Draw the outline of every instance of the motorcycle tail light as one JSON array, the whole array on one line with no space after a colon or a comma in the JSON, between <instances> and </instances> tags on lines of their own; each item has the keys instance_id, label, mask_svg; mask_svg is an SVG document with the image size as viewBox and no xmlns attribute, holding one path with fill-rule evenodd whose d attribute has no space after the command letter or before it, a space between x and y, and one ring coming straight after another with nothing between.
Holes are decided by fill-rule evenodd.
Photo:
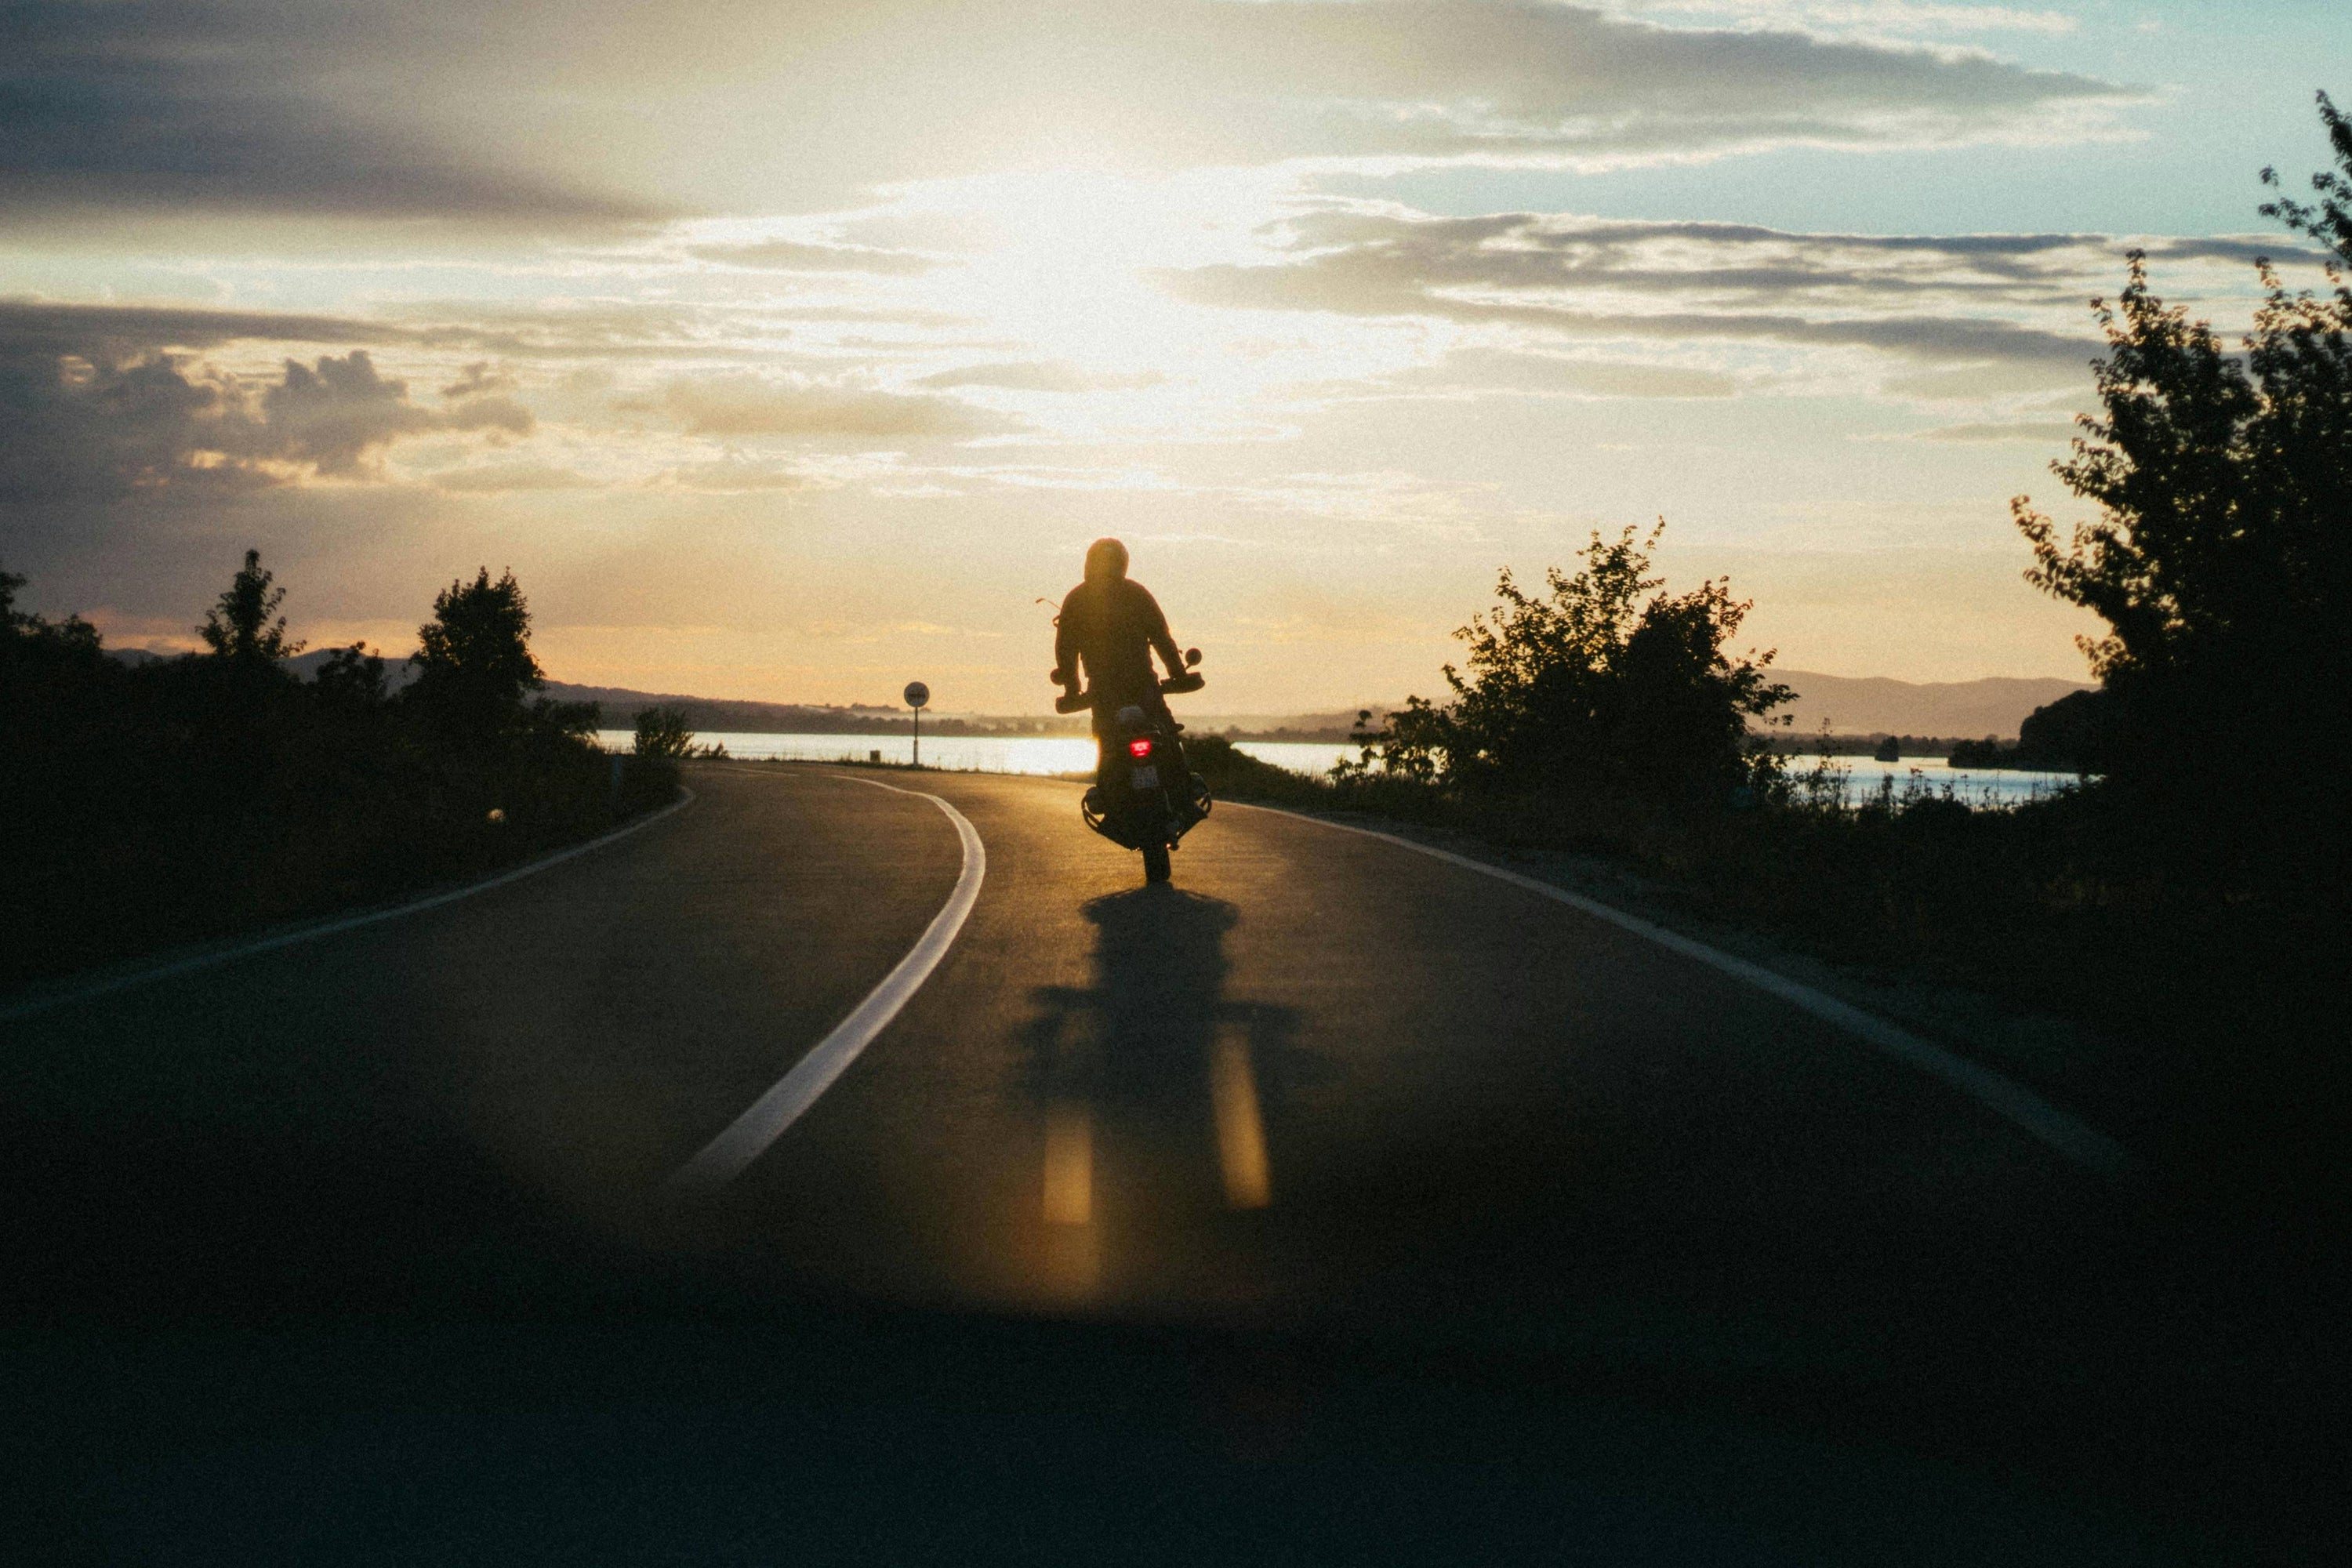
<instances>
[{"instance_id":1,"label":"motorcycle tail light","mask_svg":"<svg viewBox=\"0 0 2352 1568\"><path fill-rule=\"evenodd\" d=\"M1127 744L1131 756L1139 759L1150 756L1153 749L1153 742L1149 737L1134 739Z\"/></svg>"}]
</instances>

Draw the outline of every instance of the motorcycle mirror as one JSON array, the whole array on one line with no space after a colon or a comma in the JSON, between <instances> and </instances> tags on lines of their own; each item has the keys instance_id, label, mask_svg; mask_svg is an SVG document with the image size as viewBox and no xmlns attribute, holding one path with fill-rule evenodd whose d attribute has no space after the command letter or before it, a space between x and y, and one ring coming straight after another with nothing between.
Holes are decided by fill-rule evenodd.
<instances>
[{"instance_id":1,"label":"motorcycle mirror","mask_svg":"<svg viewBox=\"0 0 2352 1568\"><path fill-rule=\"evenodd\" d=\"M1201 661L1202 658L1201 649L1194 647L1186 650L1184 656L1184 662L1187 668L1197 666Z\"/></svg>"}]
</instances>

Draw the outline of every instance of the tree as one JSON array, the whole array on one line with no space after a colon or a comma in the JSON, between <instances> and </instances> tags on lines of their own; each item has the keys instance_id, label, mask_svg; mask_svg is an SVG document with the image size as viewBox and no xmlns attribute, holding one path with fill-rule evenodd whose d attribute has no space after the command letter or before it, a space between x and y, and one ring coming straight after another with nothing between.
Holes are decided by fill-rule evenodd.
<instances>
[{"instance_id":1,"label":"tree","mask_svg":"<svg viewBox=\"0 0 2352 1568\"><path fill-rule=\"evenodd\" d=\"M410 657L419 672L407 695L420 706L467 728L488 731L513 726L525 715L525 695L544 684L545 676L528 646L530 620L527 601L510 570L493 584L484 567L471 584L457 580L434 601L435 619L419 627L419 650Z\"/></svg>"},{"instance_id":2,"label":"tree","mask_svg":"<svg viewBox=\"0 0 2352 1568\"><path fill-rule=\"evenodd\" d=\"M286 638L286 618L276 615L287 591L273 585L273 574L259 566L258 550L247 550L242 567L196 630L215 657L247 666L271 664L299 653L305 644Z\"/></svg>"},{"instance_id":3,"label":"tree","mask_svg":"<svg viewBox=\"0 0 2352 1568\"><path fill-rule=\"evenodd\" d=\"M1507 568L1497 575L1499 607L1455 633L1467 646L1466 670L1444 668L1454 700L1442 707L1415 697L1388 718L1380 750L1387 772L1523 798L1603 794L1661 804L1718 803L1769 765L1748 744L1747 726L1794 695L1765 676L1772 654L1731 658L1723 652L1750 606L1730 597L1727 582L1711 580L1680 595L1669 595L1648 572L1664 522L1639 542L1632 528L1612 542L1594 532L1577 573L1547 572L1548 595L1528 594Z\"/></svg>"},{"instance_id":4,"label":"tree","mask_svg":"<svg viewBox=\"0 0 2352 1568\"><path fill-rule=\"evenodd\" d=\"M2011 510L2035 557L2029 582L2102 616L2109 630L2081 644L2111 699L2100 743L2115 795L2208 873L2229 880L2252 870L2340 862L2344 829L2329 797L2341 787L2352 668L2341 623L2352 587L2352 295L2342 268L2352 262L2352 127L2324 93L2318 100L2337 166L2313 178L2317 206L2282 198L2261 210L2327 247L2327 293L2288 293L2268 261L2256 262L2266 297L2240 357L2226 351L2211 327L2155 296L2137 251L2117 302L2093 301L2110 344L2095 370L2104 415L2084 416L2072 458L2053 466L2063 482L2102 513L2062 542L2053 522L2020 496Z\"/></svg>"},{"instance_id":5,"label":"tree","mask_svg":"<svg viewBox=\"0 0 2352 1568\"><path fill-rule=\"evenodd\" d=\"M348 647L334 650L317 671L314 685L320 700L333 708L372 708L383 702L386 695L385 666L382 657L369 653L362 643L355 642Z\"/></svg>"},{"instance_id":6,"label":"tree","mask_svg":"<svg viewBox=\"0 0 2352 1568\"><path fill-rule=\"evenodd\" d=\"M52 623L40 614L18 611L15 606L16 593L26 585L27 578L0 569L0 658L15 654L58 657L87 663L97 659L102 645L98 629L78 615L69 615L64 621Z\"/></svg>"}]
</instances>

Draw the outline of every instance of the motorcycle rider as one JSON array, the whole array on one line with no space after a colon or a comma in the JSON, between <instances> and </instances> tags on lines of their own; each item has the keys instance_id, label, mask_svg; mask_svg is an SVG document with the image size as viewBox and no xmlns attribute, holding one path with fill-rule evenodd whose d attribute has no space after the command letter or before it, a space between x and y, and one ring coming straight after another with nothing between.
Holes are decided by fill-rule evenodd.
<instances>
[{"instance_id":1,"label":"motorcycle rider","mask_svg":"<svg viewBox=\"0 0 2352 1568\"><path fill-rule=\"evenodd\" d=\"M1093 698L1093 731L1099 743L1121 709L1133 705L1173 730L1178 730L1150 663L1155 650L1171 677L1183 675L1186 666L1153 595L1127 576L1129 552L1118 539L1102 538L1090 544L1085 558L1085 580L1066 595L1056 618L1055 665L1050 679L1070 692L1086 683Z\"/></svg>"}]
</instances>

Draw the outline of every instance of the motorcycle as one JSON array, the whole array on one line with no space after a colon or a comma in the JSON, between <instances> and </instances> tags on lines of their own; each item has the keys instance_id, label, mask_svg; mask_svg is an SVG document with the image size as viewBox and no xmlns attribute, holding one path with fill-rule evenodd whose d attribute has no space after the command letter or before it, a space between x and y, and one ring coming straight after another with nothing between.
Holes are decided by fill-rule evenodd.
<instances>
[{"instance_id":1,"label":"motorcycle","mask_svg":"<svg viewBox=\"0 0 2352 1568\"><path fill-rule=\"evenodd\" d=\"M1186 766L1178 732L1182 727L1165 718L1164 703L1157 716L1139 705L1123 705L1101 729L1097 780L1081 799L1081 816L1089 828L1121 847L1142 852L1147 883L1167 882L1171 877L1171 852L1184 834L1208 816L1213 804L1206 784ZM1159 690L1167 696L1202 690L1206 681L1195 668L1202 658L1199 648L1186 650L1184 673L1160 680ZM1056 711L1065 714L1094 709L1097 700L1091 692L1070 692L1056 700Z\"/></svg>"}]
</instances>

